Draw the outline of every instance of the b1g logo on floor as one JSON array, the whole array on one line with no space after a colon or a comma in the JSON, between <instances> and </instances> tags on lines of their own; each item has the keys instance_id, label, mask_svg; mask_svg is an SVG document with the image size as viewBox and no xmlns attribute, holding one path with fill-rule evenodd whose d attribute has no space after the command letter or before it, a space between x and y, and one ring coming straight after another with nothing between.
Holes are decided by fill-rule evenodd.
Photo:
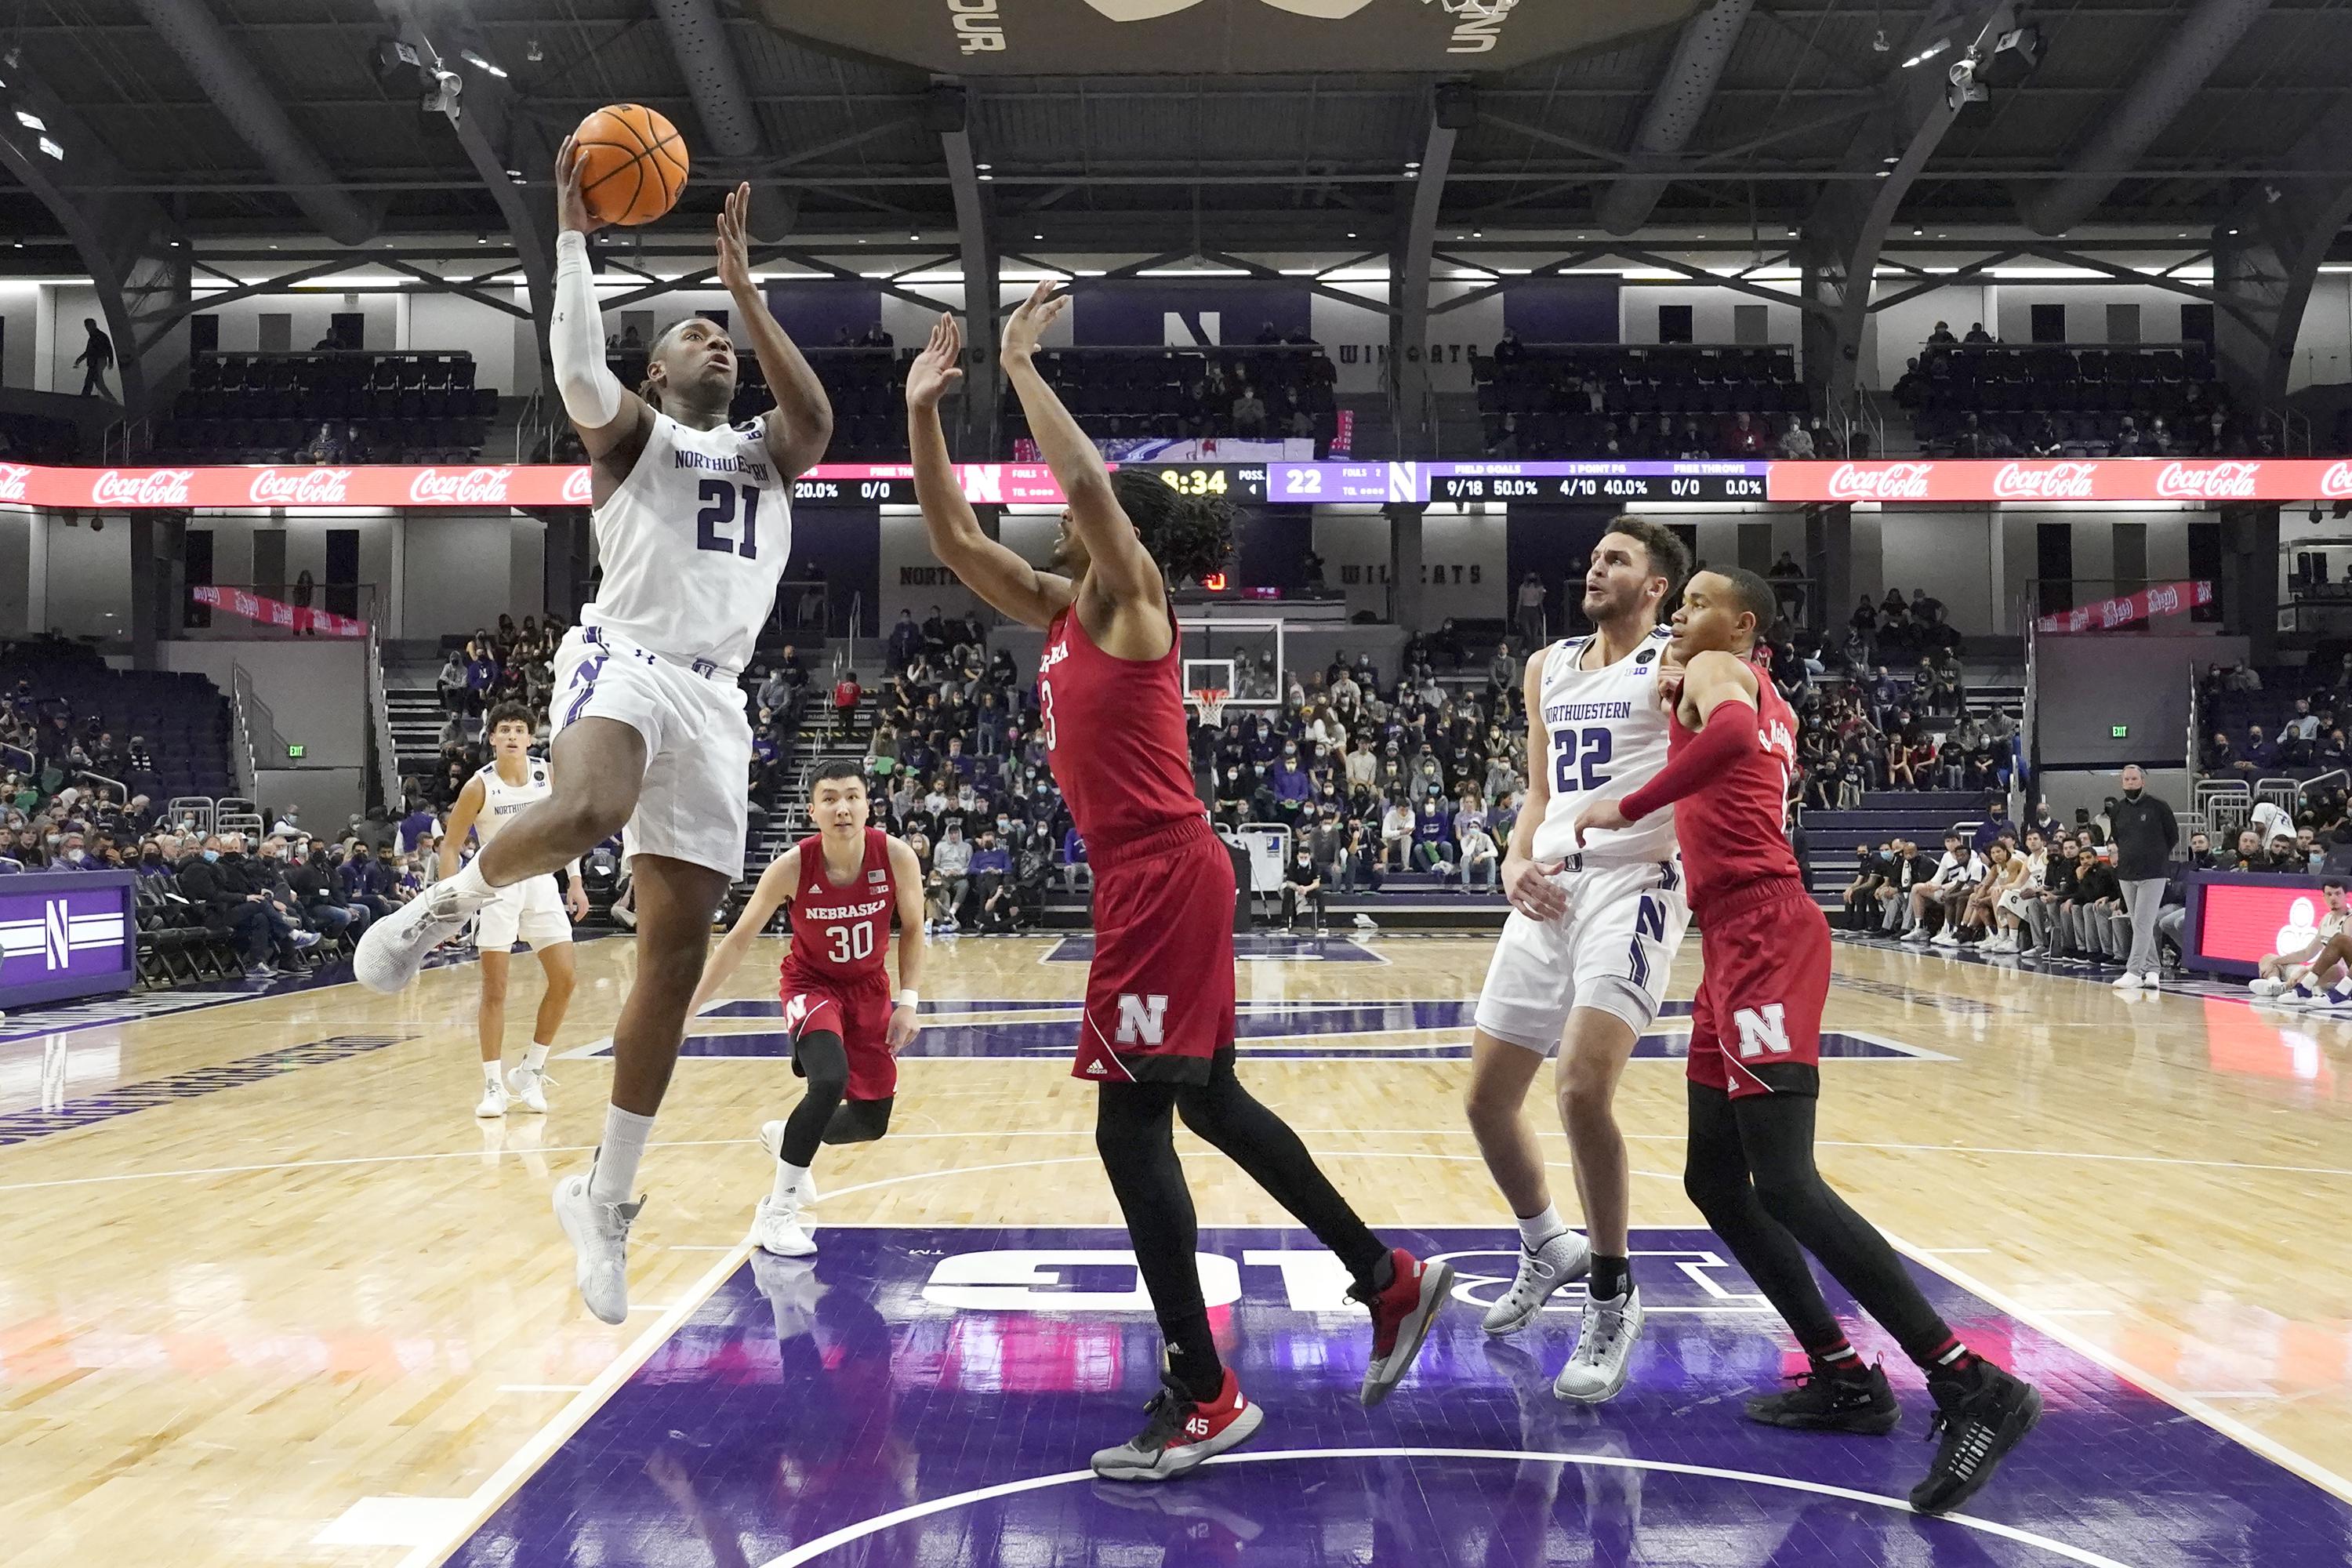
<instances>
[{"instance_id":1,"label":"b1g logo on floor","mask_svg":"<svg viewBox=\"0 0 2352 1568\"><path fill-rule=\"evenodd\" d=\"M1739 1037L1739 1053L1743 1058L1752 1059L1766 1054L1787 1055L1792 1050L1786 1029L1783 1004L1772 1003L1759 1008L1745 1008L1735 1011L1734 1019Z\"/></svg>"}]
</instances>

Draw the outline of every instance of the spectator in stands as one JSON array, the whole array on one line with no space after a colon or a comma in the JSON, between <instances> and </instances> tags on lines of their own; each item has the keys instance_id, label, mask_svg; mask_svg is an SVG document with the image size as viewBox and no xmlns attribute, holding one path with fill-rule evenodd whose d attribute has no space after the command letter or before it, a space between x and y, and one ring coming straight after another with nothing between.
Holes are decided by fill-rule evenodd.
<instances>
[{"instance_id":1,"label":"spectator in stands","mask_svg":"<svg viewBox=\"0 0 2352 1568\"><path fill-rule=\"evenodd\" d=\"M2242 760L2245 771L2254 773L2268 774L2275 772L2282 763L2278 748L2267 739L2261 725L2249 725L2247 747Z\"/></svg>"},{"instance_id":2,"label":"spectator in stands","mask_svg":"<svg viewBox=\"0 0 2352 1568\"><path fill-rule=\"evenodd\" d=\"M2124 950L2116 929L2124 908L2121 889L2114 871L2095 848L2081 848L2076 860L2075 890L2072 903L2070 936L2077 952L2093 963L2103 963L2121 957Z\"/></svg>"},{"instance_id":3,"label":"spectator in stands","mask_svg":"<svg viewBox=\"0 0 2352 1568\"><path fill-rule=\"evenodd\" d=\"M1904 935L1906 941L1927 942L1936 932L1936 923L1929 911L1940 911L1946 895L1955 888L1964 886L1964 876L1971 854L1960 835L1955 829L1944 835L1944 853L1930 877L1913 885L1909 899L1909 917Z\"/></svg>"},{"instance_id":4,"label":"spectator in stands","mask_svg":"<svg viewBox=\"0 0 2352 1568\"><path fill-rule=\"evenodd\" d=\"M1739 458L1757 458L1764 454L1768 442L1767 433L1755 424L1748 411L1741 410L1735 414L1732 426L1727 436L1728 455Z\"/></svg>"},{"instance_id":5,"label":"spectator in stands","mask_svg":"<svg viewBox=\"0 0 2352 1568\"><path fill-rule=\"evenodd\" d=\"M1496 342L1491 358L1498 364L1505 365L1519 363L1525 356L1525 348L1514 328L1505 327Z\"/></svg>"},{"instance_id":6,"label":"spectator in stands","mask_svg":"<svg viewBox=\"0 0 2352 1568\"><path fill-rule=\"evenodd\" d=\"M1441 778L1424 794L1415 816L1412 855L1416 868L1436 872L1441 878L1450 879L1455 872L1455 854L1452 840L1450 814L1443 801Z\"/></svg>"},{"instance_id":7,"label":"spectator in stands","mask_svg":"<svg viewBox=\"0 0 2352 1568\"><path fill-rule=\"evenodd\" d=\"M1381 830L1382 861L1385 866L1400 872L1411 870L1413 845L1418 824L1416 814L1401 795L1392 795L1381 820Z\"/></svg>"},{"instance_id":8,"label":"spectator in stands","mask_svg":"<svg viewBox=\"0 0 2352 1568\"><path fill-rule=\"evenodd\" d=\"M1801 460L1811 459L1817 456L1811 433L1798 416L1791 416L1787 420L1779 443L1780 456L1785 458Z\"/></svg>"},{"instance_id":9,"label":"spectator in stands","mask_svg":"<svg viewBox=\"0 0 2352 1568\"><path fill-rule=\"evenodd\" d=\"M1325 923L1324 878L1307 844L1298 844L1290 864L1286 868L1281 893L1284 925L1295 931L1303 914L1311 909L1316 931L1319 933Z\"/></svg>"},{"instance_id":10,"label":"spectator in stands","mask_svg":"<svg viewBox=\"0 0 2352 1568\"><path fill-rule=\"evenodd\" d=\"M1952 333L1948 322L1938 319L1926 341L1929 346L1947 346L1956 344L1958 341Z\"/></svg>"},{"instance_id":11,"label":"spectator in stands","mask_svg":"<svg viewBox=\"0 0 2352 1568\"><path fill-rule=\"evenodd\" d=\"M1980 322L1973 322L1962 341L1973 344L1991 344L1995 341Z\"/></svg>"},{"instance_id":12,"label":"spectator in stands","mask_svg":"<svg viewBox=\"0 0 2352 1568\"><path fill-rule=\"evenodd\" d=\"M863 697L863 691L855 668L846 668L833 689L832 703L835 735L845 735L853 726L856 711Z\"/></svg>"},{"instance_id":13,"label":"spectator in stands","mask_svg":"<svg viewBox=\"0 0 2352 1568\"><path fill-rule=\"evenodd\" d=\"M959 917L971 889L971 845L962 837L961 824L950 822L943 828L942 837L934 849L929 882L933 928L938 934L951 934L960 929Z\"/></svg>"},{"instance_id":14,"label":"spectator in stands","mask_svg":"<svg viewBox=\"0 0 2352 1568\"><path fill-rule=\"evenodd\" d=\"M1248 381L1243 380L1231 405L1234 434L1243 439L1262 439L1266 435L1266 407L1256 390Z\"/></svg>"},{"instance_id":15,"label":"spectator in stands","mask_svg":"<svg viewBox=\"0 0 2352 1568\"><path fill-rule=\"evenodd\" d=\"M889 635L887 658L887 668L892 674L904 670L922 647L922 634L909 609L903 608Z\"/></svg>"},{"instance_id":16,"label":"spectator in stands","mask_svg":"<svg viewBox=\"0 0 2352 1568\"><path fill-rule=\"evenodd\" d=\"M983 932L1009 932L1013 928L1017 909L1016 895L1012 882L1013 869L1011 852L993 829L982 827L971 856L968 871L979 910L978 921Z\"/></svg>"},{"instance_id":17,"label":"spectator in stands","mask_svg":"<svg viewBox=\"0 0 2352 1568\"><path fill-rule=\"evenodd\" d=\"M1517 630L1523 647L1529 652L1544 645L1548 638L1546 609L1547 594L1539 574L1529 570L1523 577L1515 600Z\"/></svg>"},{"instance_id":18,"label":"spectator in stands","mask_svg":"<svg viewBox=\"0 0 2352 1568\"><path fill-rule=\"evenodd\" d=\"M115 352L112 341L94 318L85 318L86 341L83 352L71 363L85 367L85 377L79 395L110 396L104 376L114 366Z\"/></svg>"},{"instance_id":19,"label":"spectator in stands","mask_svg":"<svg viewBox=\"0 0 2352 1568\"><path fill-rule=\"evenodd\" d=\"M1065 885L1067 891L1075 896L1082 883L1091 889L1093 879L1085 842L1073 825L1064 831L1061 847Z\"/></svg>"},{"instance_id":20,"label":"spectator in stands","mask_svg":"<svg viewBox=\"0 0 2352 1568\"><path fill-rule=\"evenodd\" d=\"M1894 841L1894 851L1888 872L1875 892L1881 914L1878 929L1882 935L1896 935L1902 932L1913 905L1913 892L1932 875L1933 866L1920 857L1916 842L1899 837Z\"/></svg>"}]
</instances>

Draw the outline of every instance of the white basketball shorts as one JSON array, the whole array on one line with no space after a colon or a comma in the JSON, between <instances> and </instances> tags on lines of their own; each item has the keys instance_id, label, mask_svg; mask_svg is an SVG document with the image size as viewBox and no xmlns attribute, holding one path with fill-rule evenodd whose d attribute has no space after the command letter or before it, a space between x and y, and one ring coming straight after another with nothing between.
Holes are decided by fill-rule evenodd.
<instances>
[{"instance_id":1,"label":"white basketball shorts","mask_svg":"<svg viewBox=\"0 0 2352 1568\"><path fill-rule=\"evenodd\" d=\"M1559 1047L1570 1010L1583 1006L1610 1013L1641 1034L1654 1021L1663 1001L1671 962L1686 931L1689 915L1680 858L1561 870L1554 878L1568 896L1568 908L1559 919L1540 922L1515 910L1507 918L1474 1015L1477 1027L1489 1035L1547 1056Z\"/></svg>"},{"instance_id":2,"label":"white basketball shorts","mask_svg":"<svg viewBox=\"0 0 2352 1568\"><path fill-rule=\"evenodd\" d=\"M651 854L720 869L732 880L743 873L751 741L742 692L733 675L715 668L705 673L594 629L576 626L565 634L554 661L551 722L555 734L583 718L609 718L632 725L645 741L647 761L636 806L624 835L624 855Z\"/></svg>"},{"instance_id":3,"label":"white basketball shorts","mask_svg":"<svg viewBox=\"0 0 2352 1568\"><path fill-rule=\"evenodd\" d=\"M535 951L573 942L573 933L555 875L542 875L499 889L497 897L480 909L477 915L476 947L482 952L506 952L520 939Z\"/></svg>"}]
</instances>

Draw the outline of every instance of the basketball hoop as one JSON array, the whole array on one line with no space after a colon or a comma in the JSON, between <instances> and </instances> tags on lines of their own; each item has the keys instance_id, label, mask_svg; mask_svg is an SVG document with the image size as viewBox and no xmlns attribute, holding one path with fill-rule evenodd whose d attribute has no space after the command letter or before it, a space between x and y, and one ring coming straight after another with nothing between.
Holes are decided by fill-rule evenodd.
<instances>
[{"instance_id":1,"label":"basketball hoop","mask_svg":"<svg viewBox=\"0 0 2352 1568\"><path fill-rule=\"evenodd\" d=\"M1225 699L1229 694L1226 689L1210 687L1194 689L1191 693L1192 702L1204 726L1213 728L1221 725Z\"/></svg>"}]
</instances>

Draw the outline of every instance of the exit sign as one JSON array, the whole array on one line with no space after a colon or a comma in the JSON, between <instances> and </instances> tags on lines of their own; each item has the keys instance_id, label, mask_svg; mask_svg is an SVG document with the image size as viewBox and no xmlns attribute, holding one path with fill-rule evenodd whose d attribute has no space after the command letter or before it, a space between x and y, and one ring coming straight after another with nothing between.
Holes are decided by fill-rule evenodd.
<instances>
[{"instance_id":1,"label":"exit sign","mask_svg":"<svg viewBox=\"0 0 2352 1568\"><path fill-rule=\"evenodd\" d=\"M2127 726L2121 724L2111 725L2111 738L2119 740L2127 738Z\"/></svg>"},{"instance_id":2,"label":"exit sign","mask_svg":"<svg viewBox=\"0 0 2352 1568\"><path fill-rule=\"evenodd\" d=\"M289 743L287 747L287 754L289 759L299 759L304 757L306 752L306 746L302 744Z\"/></svg>"}]
</instances>

